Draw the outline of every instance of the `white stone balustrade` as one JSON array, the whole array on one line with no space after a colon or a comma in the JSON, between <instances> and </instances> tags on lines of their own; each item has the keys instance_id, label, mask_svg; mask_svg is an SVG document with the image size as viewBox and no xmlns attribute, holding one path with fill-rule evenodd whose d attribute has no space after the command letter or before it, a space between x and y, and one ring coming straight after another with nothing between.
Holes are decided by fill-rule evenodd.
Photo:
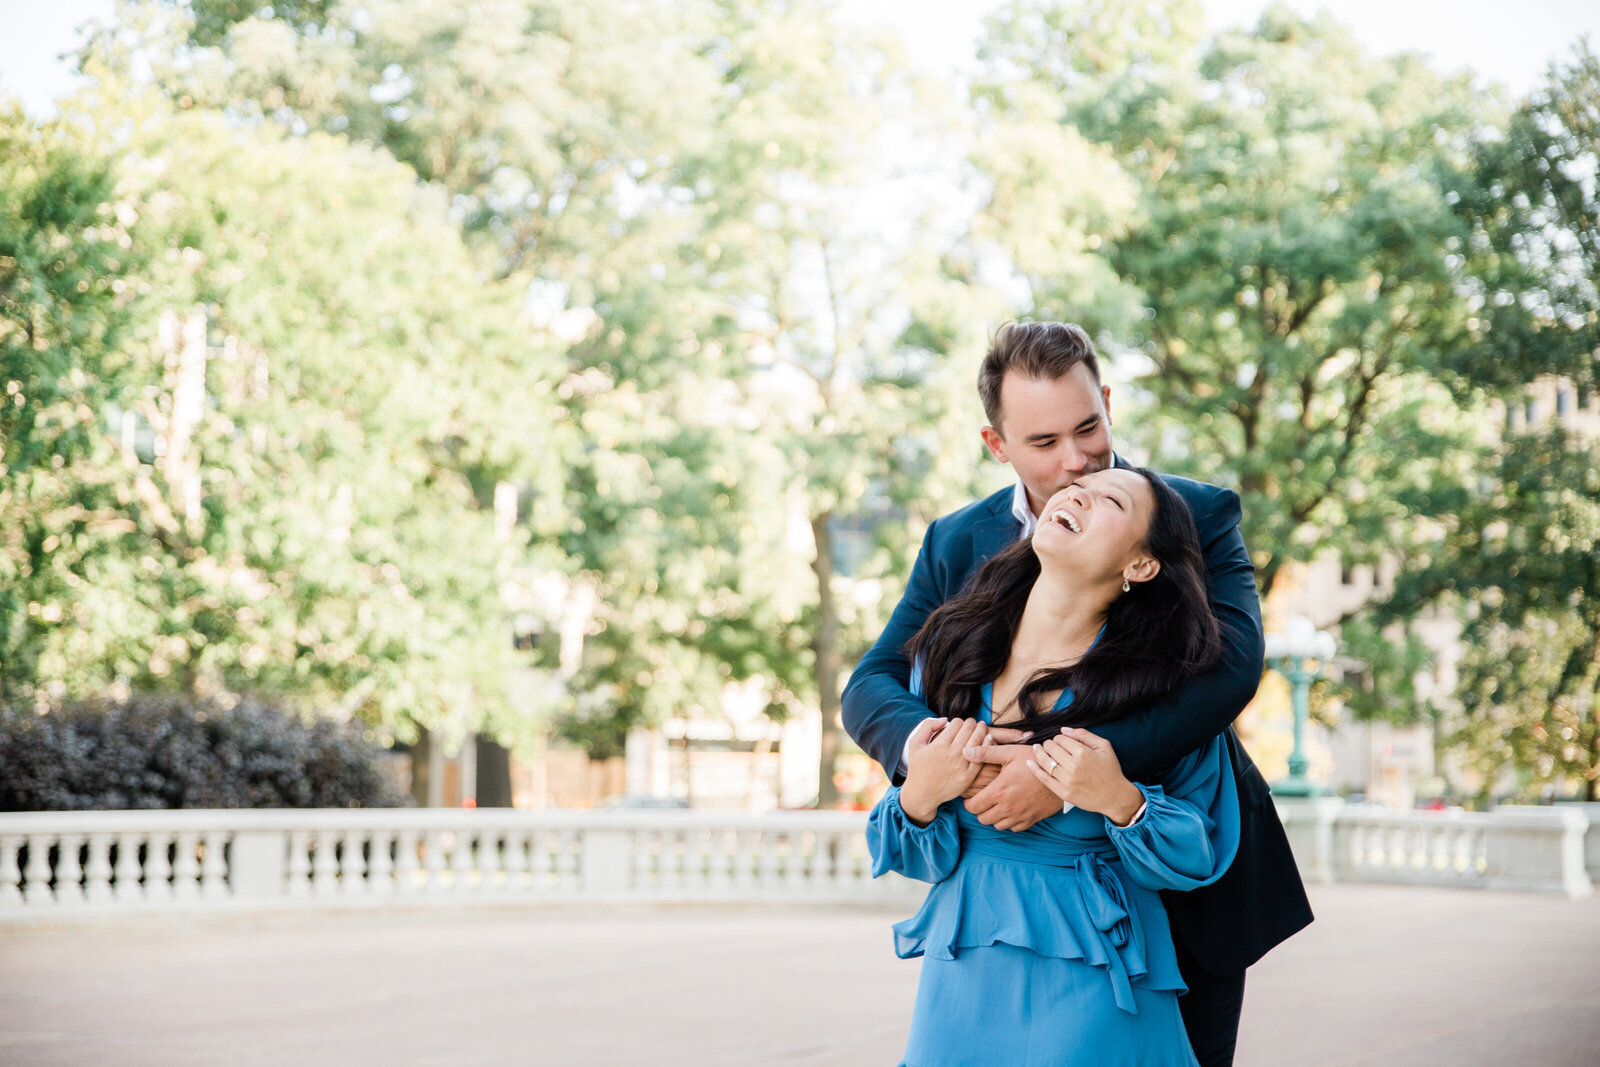
<instances>
[{"instance_id":1,"label":"white stone balustrade","mask_svg":"<svg viewBox=\"0 0 1600 1067\"><path fill-rule=\"evenodd\" d=\"M543 902L808 902L916 904L925 888L898 876L872 880L862 814L801 811L759 816L688 811L526 812L508 810L340 809L117 811L0 814L0 926L102 914L199 910L413 906ZM1489 814L1410 812L1347 806L1338 798L1280 798L1277 805L1307 881L1373 881L1588 895L1593 890L1584 852L1590 818L1579 806L1498 809Z\"/></svg>"},{"instance_id":2,"label":"white stone balustrade","mask_svg":"<svg viewBox=\"0 0 1600 1067\"><path fill-rule=\"evenodd\" d=\"M335 810L215 810L0 813L0 925L76 915L138 911L559 901L869 902L919 899L923 888L897 876L873 880L859 813L804 812L754 816L685 812L523 812L507 810L343 809Z\"/></svg>"},{"instance_id":3,"label":"white stone balustrade","mask_svg":"<svg viewBox=\"0 0 1600 1067\"><path fill-rule=\"evenodd\" d=\"M1583 852L1590 819L1576 806L1500 807L1489 813L1406 811L1347 805L1337 797L1279 798L1275 801L1306 881L1378 882L1559 893L1578 899L1592 894L1592 883Z\"/></svg>"}]
</instances>

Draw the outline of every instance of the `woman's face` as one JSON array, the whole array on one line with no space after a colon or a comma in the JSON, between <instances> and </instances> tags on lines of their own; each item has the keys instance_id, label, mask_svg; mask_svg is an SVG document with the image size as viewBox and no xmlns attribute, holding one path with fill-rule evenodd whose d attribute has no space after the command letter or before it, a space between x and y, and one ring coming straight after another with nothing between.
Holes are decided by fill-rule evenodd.
<instances>
[{"instance_id":1,"label":"woman's face","mask_svg":"<svg viewBox=\"0 0 1600 1067\"><path fill-rule=\"evenodd\" d=\"M1084 475L1052 496L1042 510L1032 543L1044 566L1059 563L1091 580L1115 579L1119 585L1124 575L1138 581L1154 575L1144 573L1154 562L1142 548L1155 507L1154 494L1143 476L1130 470L1112 468Z\"/></svg>"}]
</instances>

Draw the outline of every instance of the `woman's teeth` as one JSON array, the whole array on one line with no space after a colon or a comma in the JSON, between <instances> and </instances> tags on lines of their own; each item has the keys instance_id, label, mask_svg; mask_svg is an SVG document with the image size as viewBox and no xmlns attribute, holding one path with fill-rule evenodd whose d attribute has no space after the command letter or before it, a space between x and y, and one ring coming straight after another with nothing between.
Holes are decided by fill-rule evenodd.
<instances>
[{"instance_id":1,"label":"woman's teeth","mask_svg":"<svg viewBox=\"0 0 1600 1067\"><path fill-rule=\"evenodd\" d=\"M1064 510L1055 513L1050 517L1052 521L1064 526L1072 532L1077 533L1081 533L1081 529L1076 519L1069 513Z\"/></svg>"}]
</instances>

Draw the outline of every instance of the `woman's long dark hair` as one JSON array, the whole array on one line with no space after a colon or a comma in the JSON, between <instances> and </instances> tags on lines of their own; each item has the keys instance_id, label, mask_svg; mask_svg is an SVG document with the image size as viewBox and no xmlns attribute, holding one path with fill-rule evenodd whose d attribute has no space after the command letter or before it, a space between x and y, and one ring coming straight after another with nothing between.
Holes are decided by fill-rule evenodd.
<instances>
[{"instance_id":1,"label":"woman's long dark hair","mask_svg":"<svg viewBox=\"0 0 1600 1067\"><path fill-rule=\"evenodd\" d=\"M1070 726L1089 727L1112 721L1164 694L1185 677L1213 663L1220 648L1219 626L1207 600L1199 535L1187 504L1162 478L1146 469L1135 469L1150 484L1155 504L1143 548L1161 564L1157 575L1118 597L1109 607L1104 632L1083 657L1073 665L1038 670L1025 682L1016 698L1022 718L1004 725L1033 731L1036 741ZM1003 671L1040 565L1031 543L1024 539L989 559L960 594L936 609L906 647L913 662L921 661L924 699L939 716L978 718L982 686ZM1071 689L1073 704L1059 712L1038 707L1042 694Z\"/></svg>"}]
</instances>

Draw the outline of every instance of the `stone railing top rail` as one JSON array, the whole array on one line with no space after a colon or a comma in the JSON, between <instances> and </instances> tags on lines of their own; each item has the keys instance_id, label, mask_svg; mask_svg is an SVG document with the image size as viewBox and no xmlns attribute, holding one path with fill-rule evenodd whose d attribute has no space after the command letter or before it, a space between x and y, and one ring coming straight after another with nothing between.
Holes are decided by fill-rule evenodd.
<instances>
[{"instance_id":1,"label":"stone railing top rail","mask_svg":"<svg viewBox=\"0 0 1600 1067\"><path fill-rule=\"evenodd\" d=\"M368 829L471 829L492 827L509 829L648 830L678 829L688 826L713 830L790 831L846 831L865 828L865 812L794 811L757 814L686 809L611 809L530 811L509 809L340 808L336 809L157 809L0 813L0 834L63 833L114 833L134 831L180 832L219 829L254 831Z\"/></svg>"}]
</instances>

